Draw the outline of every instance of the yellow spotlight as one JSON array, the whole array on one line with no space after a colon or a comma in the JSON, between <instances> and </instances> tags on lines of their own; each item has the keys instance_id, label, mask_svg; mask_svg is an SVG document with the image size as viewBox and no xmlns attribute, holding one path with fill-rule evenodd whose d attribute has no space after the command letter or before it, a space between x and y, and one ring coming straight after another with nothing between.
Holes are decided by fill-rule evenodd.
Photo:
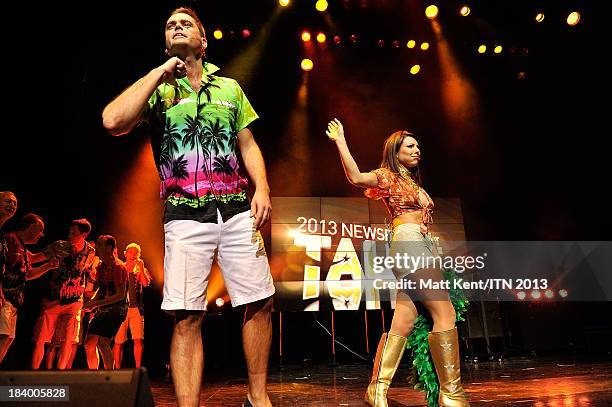
<instances>
[{"instance_id":1,"label":"yellow spotlight","mask_svg":"<svg viewBox=\"0 0 612 407\"><path fill-rule=\"evenodd\" d=\"M416 42L413 40L409 40L407 43L407 47L411 49L415 47L416 46Z\"/></svg>"},{"instance_id":2,"label":"yellow spotlight","mask_svg":"<svg viewBox=\"0 0 612 407\"><path fill-rule=\"evenodd\" d=\"M501 45L497 45L496 47L495 45L494 52L496 54L500 54L502 52L503 48Z\"/></svg>"},{"instance_id":3,"label":"yellow spotlight","mask_svg":"<svg viewBox=\"0 0 612 407\"><path fill-rule=\"evenodd\" d=\"M478 53L483 54L485 53L487 48L486 45L480 45L478 48Z\"/></svg>"},{"instance_id":4,"label":"yellow spotlight","mask_svg":"<svg viewBox=\"0 0 612 407\"><path fill-rule=\"evenodd\" d=\"M466 16L468 16L470 14L471 10L468 6L463 6L460 10L460 14L465 17Z\"/></svg>"},{"instance_id":5,"label":"yellow spotlight","mask_svg":"<svg viewBox=\"0 0 612 407\"><path fill-rule=\"evenodd\" d=\"M418 65L413 65L410 69L410 73L413 75L415 75L419 73L420 71L420 65L416 64Z\"/></svg>"},{"instance_id":6,"label":"yellow spotlight","mask_svg":"<svg viewBox=\"0 0 612 407\"><path fill-rule=\"evenodd\" d=\"M225 302L222 298L217 298L215 302L215 303L219 308L223 307L223 306Z\"/></svg>"},{"instance_id":7,"label":"yellow spotlight","mask_svg":"<svg viewBox=\"0 0 612 407\"><path fill-rule=\"evenodd\" d=\"M581 16L579 12L573 12L569 14L567 18L567 24L571 26L574 26L578 24L580 20Z\"/></svg>"},{"instance_id":8,"label":"yellow spotlight","mask_svg":"<svg viewBox=\"0 0 612 407\"><path fill-rule=\"evenodd\" d=\"M223 38L223 34L221 30L220 29L216 29L213 34L214 38L218 40L222 39Z\"/></svg>"},{"instance_id":9,"label":"yellow spotlight","mask_svg":"<svg viewBox=\"0 0 612 407\"><path fill-rule=\"evenodd\" d=\"M535 18L535 21L538 23L540 23L544 21L545 17L544 13L538 13Z\"/></svg>"},{"instance_id":10,"label":"yellow spotlight","mask_svg":"<svg viewBox=\"0 0 612 407\"><path fill-rule=\"evenodd\" d=\"M308 59L303 59L301 63L301 66L302 70L307 71L308 71L312 70L314 65L312 60Z\"/></svg>"},{"instance_id":11,"label":"yellow spotlight","mask_svg":"<svg viewBox=\"0 0 612 407\"><path fill-rule=\"evenodd\" d=\"M280 6L285 7L289 5L290 1L288 0L279 0L279 2Z\"/></svg>"},{"instance_id":12,"label":"yellow spotlight","mask_svg":"<svg viewBox=\"0 0 612 407\"><path fill-rule=\"evenodd\" d=\"M429 49L429 45L430 46L428 42L423 42L421 45L421 50L425 51Z\"/></svg>"},{"instance_id":13,"label":"yellow spotlight","mask_svg":"<svg viewBox=\"0 0 612 407\"><path fill-rule=\"evenodd\" d=\"M318 11L323 12L327 10L328 6L328 2L325 0L317 0L315 6Z\"/></svg>"},{"instance_id":14,"label":"yellow spotlight","mask_svg":"<svg viewBox=\"0 0 612 407\"><path fill-rule=\"evenodd\" d=\"M311 40L311 34L307 31L303 31L301 35L301 39L305 42L307 42Z\"/></svg>"},{"instance_id":15,"label":"yellow spotlight","mask_svg":"<svg viewBox=\"0 0 612 407\"><path fill-rule=\"evenodd\" d=\"M435 5L431 5L426 8L425 13L427 17L427 18L432 19L436 18L438 14L438 7Z\"/></svg>"},{"instance_id":16,"label":"yellow spotlight","mask_svg":"<svg viewBox=\"0 0 612 407\"><path fill-rule=\"evenodd\" d=\"M323 33L318 33L316 38L318 43L324 43L326 40L326 35Z\"/></svg>"}]
</instances>

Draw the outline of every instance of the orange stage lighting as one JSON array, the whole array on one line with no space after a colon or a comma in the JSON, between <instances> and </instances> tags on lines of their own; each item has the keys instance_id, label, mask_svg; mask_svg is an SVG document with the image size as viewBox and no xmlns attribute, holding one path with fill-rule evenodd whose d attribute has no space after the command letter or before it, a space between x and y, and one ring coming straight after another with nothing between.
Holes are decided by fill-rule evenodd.
<instances>
[{"instance_id":1,"label":"orange stage lighting","mask_svg":"<svg viewBox=\"0 0 612 407\"><path fill-rule=\"evenodd\" d=\"M425 13L427 17L427 18L432 19L436 18L439 12L438 7L435 5L430 5L426 8Z\"/></svg>"},{"instance_id":2,"label":"orange stage lighting","mask_svg":"<svg viewBox=\"0 0 612 407\"><path fill-rule=\"evenodd\" d=\"M314 65L312 60L306 58L302 60L301 65L302 70L306 71L310 71L312 70Z\"/></svg>"},{"instance_id":3,"label":"orange stage lighting","mask_svg":"<svg viewBox=\"0 0 612 407\"><path fill-rule=\"evenodd\" d=\"M326 35L323 33L318 33L316 38L317 40L317 42L322 43L326 42Z\"/></svg>"},{"instance_id":4,"label":"orange stage lighting","mask_svg":"<svg viewBox=\"0 0 612 407\"><path fill-rule=\"evenodd\" d=\"M301 35L301 37L302 41L307 42L309 42L311 40L311 36L310 32L306 31L303 31Z\"/></svg>"}]
</instances>

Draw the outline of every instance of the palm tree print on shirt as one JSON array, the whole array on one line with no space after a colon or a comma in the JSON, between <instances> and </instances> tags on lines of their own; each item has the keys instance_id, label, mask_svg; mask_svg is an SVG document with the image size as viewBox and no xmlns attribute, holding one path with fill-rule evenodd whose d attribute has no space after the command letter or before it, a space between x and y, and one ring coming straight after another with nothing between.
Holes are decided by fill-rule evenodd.
<instances>
[{"instance_id":1,"label":"palm tree print on shirt","mask_svg":"<svg viewBox=\"0 0 612 407\"><path fill-rule=\"evenodd\" d=\"M194 172L195 194L197 200L199 198L198 191L198 179L199 163L202 132L202 128L198 119L187 115L185 122L185 127L183 130L183 138L182 142L183 148L189 147L190 151L195 149L196 157L196 162Z\"/></svg>"},{"instance_id":2,"label":"palm tree print on shirt","mask_svg":"<svg viewBox=\"0 0 612 407\"><path fill-rule=\"evenodd\" d=\"M225 180L225 176L228 175L232 176L235 172L235 168L232 165L230 155L223 155L215 157L213 166L215 174L221 174L223 181L225 185L225 194L228 195L228 184Z\"/></svg>"}]
</instances>

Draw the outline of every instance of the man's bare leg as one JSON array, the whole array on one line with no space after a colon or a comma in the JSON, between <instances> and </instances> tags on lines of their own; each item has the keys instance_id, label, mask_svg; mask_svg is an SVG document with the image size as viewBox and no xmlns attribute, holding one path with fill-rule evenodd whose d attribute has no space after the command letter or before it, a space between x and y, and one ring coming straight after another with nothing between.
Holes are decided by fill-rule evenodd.
<instances>
[{"instance_id":1,"label":"man's bare leg","mask_svg":"<svg viewBox=\"0 0 612 407\"><path fill-rule=\"evenodd\" d=\"M85 348L88 367L91 370L97 370L99 366L98 348L97 348L99 337L98 335L87 335L84 346Z\"/></svg>"},{"instance_id":2,"label":"man's bare leg","mask_svg":"<svg viewBox=\"0 0 612 407\"><path fill-rule=\"evenodd\" d=\"M72 369L73 363L78 349L78 345L73 343L72 346L70 357L68 363L66 367L66 369Z\"/></svg>"},{"instance_id":3,"label":"man's bare leg","mask_svg":"<svg viewBox=\"0 0 612 407\"><path fill-rule=\"evenodd\" d=\"M143 344L143 340L141 339L135 339L134 341L133 339L134 352L135 364L136 368L140 368L141 366L143 350L144 345Z\"/></svg>"},{"instance_id":4,"label":"man's bare leg","mask_svg":"<svg viewBox=\"0 0 612 407\"><path fill-rule=\"evenodd\" d=\"M52 370L53 368L54 362L55 360L57 347L48 345L46 348L45 356L46 366L47 370Z\"/></svg>"},{"instance_id":5,"label":"man's bare leg","mask_svg":"<svg viewBox=\"0 0 612 407\"><path fill-rule=\"evenodd\" d=\"M102 357L104 368L105 369L109 370L114 368L114 359L110 344L111 344L111 339L103 336L98 336L98 348L100 351Z\"/></svg>"},{"instance_id":6,"label":"man's bare leg","mask_svg":"<svg viewBox=\"0 0 612 407\"><path fill-rule=\"evenodd\" d=\"M39 369L41 363L44 357L45 351L45 342L43 341L35 341L34 344L32 359L31 367L34 371L35 370Z\"/></svg>"},{"instance_id":7,"label":"man's bare leg","mask_svg":"<svg viewBox=\"0 0 612 407\"><path fill-rule=\"evenodd\" d=\"M191 311L177 310L175 313L175 322L171 344L170 354L171 370L178 407L199 407L199 402L204 360L201 330L203 315L203 311Z\"/></svg>"},{"instance_id":8,"label":"man's bare leg","mask_svg":"<svg viewBox=\"0 0 612 407\"><path fill-rule=\"evenodd\" d=\"M123 345L124 344L120 344L116 343L113 346L113 351L115 366L115 368L121 368L122 359Z\"/></svg>"},{"instance_id":9,"label":"man's bare leg","mask_svg":"<svg viewBox=\"0 0 612 407\"><path fill-rule=\"evenodd\" d=\"M267 407L272 406L266 391L268 361L272 335L271 313L272 305L272 298L268 298L263 300L248 304L245 313L245 322L242 329L243 339L243 346L247 364L249 381L248 400L256 407Z\"/></svg>"}]
</instances>

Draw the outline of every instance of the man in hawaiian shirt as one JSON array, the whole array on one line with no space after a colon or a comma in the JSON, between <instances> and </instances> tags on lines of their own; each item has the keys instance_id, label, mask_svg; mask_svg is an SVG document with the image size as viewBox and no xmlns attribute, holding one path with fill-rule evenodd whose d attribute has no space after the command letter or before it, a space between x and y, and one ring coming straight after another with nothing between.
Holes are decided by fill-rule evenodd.
<instances>
[{"instance_id":1,"label":"man in hawaiian shirt","mask_svg":"<svg viewBox=\"0 0 612 407\"><path fill-rule=\"evenodd\" d=\"M125 266L115 255L116 239L109 235L102 235L95 241L96 253L101 261L95 270L94 277L96 284L96 289L93 298L83 305L84 312L94 312L94 316L90 321L85 342L85 347L89 369L99 369L98 349L101 353L105 369L119 368L114 363L113 353L110 346L112 340L127 314L126 289L128 278Z\"/></svg>"},{"instance_id":2,"label":"man in hawaiian shirt","mask_svg":"<svg viewBox=\"0 0 612 407\"><path fill-rule=\"evenodd\" d=\"M136 243L129 243L124 252L125 258L125 264L128 275L128 302L129 306L127 316L119 328L115 336L113 349L115 364L117 368L121 367L123 352L123 345L127 340L127 332L129 328L133 342L133 349L136 368L141 368L142 357L144 344L144 315L143 288L149 286L152 279L141 257L141 247Z\"/></svg>"},{"instance_id":3,"label":"man in hawaiian shirt","mask_svg":"<svg viewBox=\"0 0 612 407\"><path fill-rule=\"evenodd\" d=\"M59 264L55 259L37 267L31 267L33 254L26 250L25 245L32 245L37 243L44 233L44 220L36 214L27 214L21 218L14 232L6 234L4 238L7 250L4 271L1 276L0 315L0 364L15 338L17 317L19 308L23 305L26 281L37 278L54 268Z\"/></svg>"},{"instance_id":4,"label":"man in hawaiian shirt","mask_svg":"<svg viewBox=\"0 0 612 407\"><path fill-rule=\"evenodd\" d=\"M172 376L179 406L198 406L203 364L201 326L211 265L215 252L233 306L246 305L246 315L243 330L243 344L248 368L249 384L246 403L261 407L271 405L266 390L267 365L271 338L271 297L275 291L262 238L258 230L270 217L271 206L263 156L248 126L258 117L236 80L215 75L219 68L204 60L207 44L204 28L193 10L182 7L172 12L165 25L166 54L170 57L164 64L152 70L117 97L103 111L103 125L110 133L117 136L128 133L144 119L151 125L151 142L161 182L161 196L165 204L164 223L165 236L164 295L162 309L175 314L175 322L170 354ZM239 150L247 172L256 187L250 203L246 194L248 182L237 156Z\"/></svg>"},{"instance_id":5,"label":"man in hawaiian shirt","mask_svg":"<svg viewBox=\"0 0 612 407\"><path fill-rule=\"evenodd\" d=\"M41 312L36 322L33 335L34 348L31 369L38 369L43 358L45 343L49 343L53 338L55 330L59 330L57 334L61 344L57 364L58 369L66 369L70 358L74 340L78 334L79 324L77 317L82 309L84 288L98 259L95 255L95 248L85 240L91 231L91 224L85 218L72 221L69 231L67 241L58 241L46 247L43 251L48 259L57 258L59 262L59 267L47 276L47 291L44 295L41 304Z\"/></svg>"}]
</instances>

